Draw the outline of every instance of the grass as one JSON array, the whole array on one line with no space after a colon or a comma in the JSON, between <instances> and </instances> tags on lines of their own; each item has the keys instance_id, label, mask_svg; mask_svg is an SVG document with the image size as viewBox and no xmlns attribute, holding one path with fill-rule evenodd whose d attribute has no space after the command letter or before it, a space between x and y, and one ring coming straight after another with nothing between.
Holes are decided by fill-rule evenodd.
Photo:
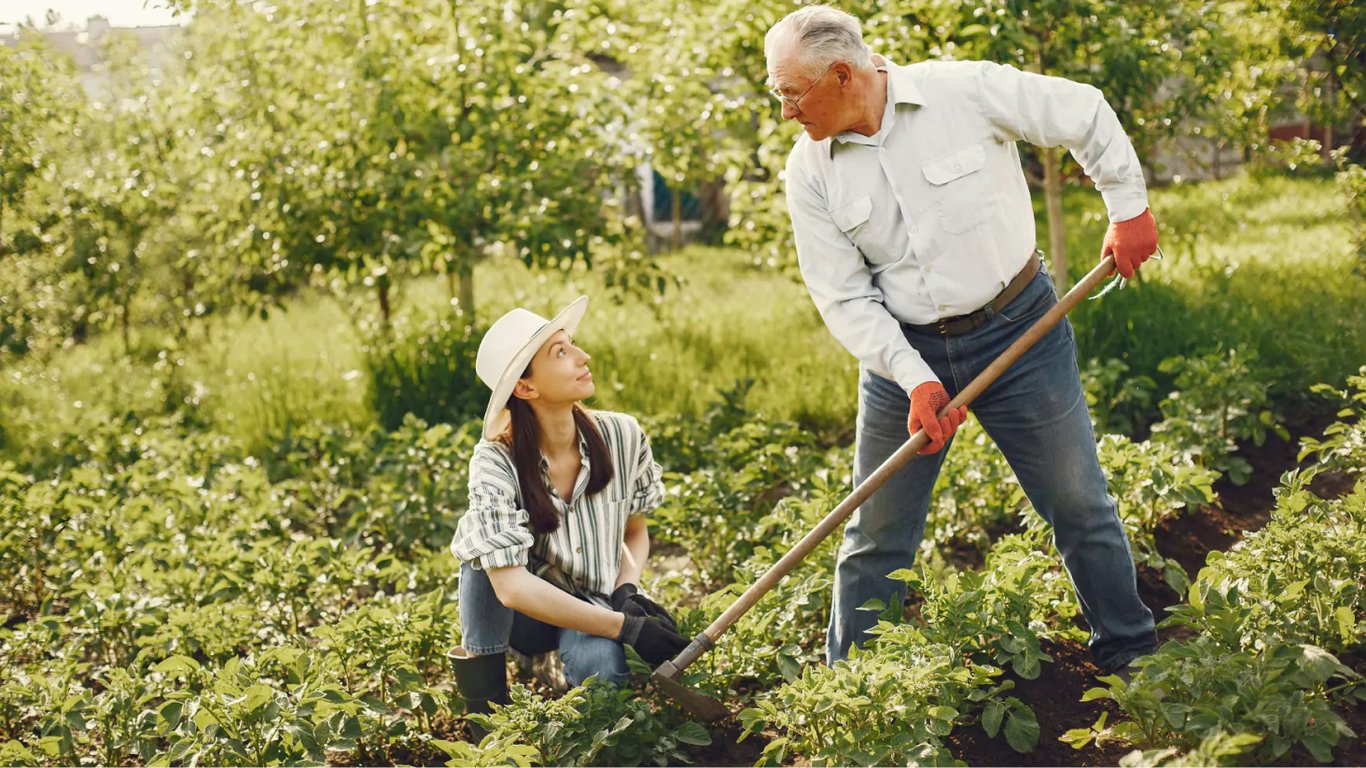
<instances>
[{"instance_id":1,"label":"grass","mask_svg":"<svg viewBox=\"0 0 1366 768\"><path fill-rule=\"evenodd\" d=\"M1153 190L1151 198L1167 260L1146 265L1137 284L1079 308L1074 315L1081 358L1122 358L1132 370L1163 380L1156 367L1163 358L1231 347L1258 354L1257 373L1279 397L1302 396L1318 381L1341 385L1366 357L1366 326L1358 300L1364 294L1342 196L1330 180L1246 177ZM577 338L594 357L597 406L648 416L695 416L739 381L754 380L746 405L771 419L792 419L832 440L847 440L855 414L856 363L827 332L799 281L786 274L755 270L745 251L695 247L661 257L662 265L685 281L657 299L615 298L601 288L600 277L579 267L566 273L535 272L514 261L488 261L476 269L477 320L483 326L514 305L549 315L581 293L594 298ZM330 296L305 292L268 318L216 318L198 330L194 342L162 356L155 330L143 329L133 354L125 355L116 333L64 350L44 367L28 360L0 372L0 450L14 459L52 446L52 437L131 411L141 417L185 409L203 426L238 438L253 451L292 426L311 420L368 425L377 417L366 400L365 352L355 313ZM1100 197L1093 190L1071 189L1065 197L1072 275L1081 276L1095 262L1105 225ZM396 311L410 320L450 310L445 281L434 277L403 282L394 299ZM372 297L358 293L352 304L373 312Z\"/></svg>"},{"instance_id":2,"label":"grass","mask_svg":"<svg viewBox=\"0 0 1366 768\"><path fill-rule=\"evenodd\" d=\"M1160 359L1172 355L1193 355L1232 347L1256 353L1263 375L1279 397L1303 397L1312 384L1326 381L1340 386L1356 364L1366 358L1366 321L1359 298L1366 293L1366 280L1358 273L1351 224L1344 217L1345 198L1331 180L1244 176L1221 181L1178 185L1152 191L1151 200L1166 260L1146 264L1139 284L1078 308L1073 318L1081 357L1123 358L1133 371L1154 375ZM1068 194L1070 273L1079 278L1095 261L1104 232L1103 208L1096 192L1077 189Z\"/></svg>"}]
</instances>

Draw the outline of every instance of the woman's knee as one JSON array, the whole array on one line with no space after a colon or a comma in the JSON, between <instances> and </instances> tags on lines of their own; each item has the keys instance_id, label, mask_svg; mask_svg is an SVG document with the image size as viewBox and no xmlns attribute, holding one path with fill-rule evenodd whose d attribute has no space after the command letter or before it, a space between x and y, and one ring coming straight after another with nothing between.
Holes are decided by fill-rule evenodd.
<instances>
[{"instance_id":1,"label":"woman's knee","mask_svg":"<svg viewBox=\"0 0 1366 768\"><path fill-rule=\"evenodd\" d=\"M630 677L622 645L614 640L598 637L585 637L571 644L562 644L560 653L564 666L565 675L570 685L578 686L590 677L595 676L600 681L619 686L625 684Z\"/></svg>"}]
</instances>

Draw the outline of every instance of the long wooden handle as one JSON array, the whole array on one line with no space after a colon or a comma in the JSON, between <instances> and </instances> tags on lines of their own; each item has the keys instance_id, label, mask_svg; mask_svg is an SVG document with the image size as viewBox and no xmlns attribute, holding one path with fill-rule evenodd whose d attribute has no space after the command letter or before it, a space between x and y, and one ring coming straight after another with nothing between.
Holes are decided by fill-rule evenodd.
<instances>
[{"instance_id":1,"label":"long wooden handle","mask_svg":"<svg viewBox=\"0 0 1366 768\"><path fill-rule=\"evenodd\" d=\"M907 464L930 441L923 429L918 431L867 478L737 599L672 661L661 665L660 673L672 677L693 662L744 614L840 525L893 475ZM1012 364L1103 282L1114 270L1113 258L1107 256L1053 307L953 398L945 410L970 404Z\"/></svg>"}]
</instances>

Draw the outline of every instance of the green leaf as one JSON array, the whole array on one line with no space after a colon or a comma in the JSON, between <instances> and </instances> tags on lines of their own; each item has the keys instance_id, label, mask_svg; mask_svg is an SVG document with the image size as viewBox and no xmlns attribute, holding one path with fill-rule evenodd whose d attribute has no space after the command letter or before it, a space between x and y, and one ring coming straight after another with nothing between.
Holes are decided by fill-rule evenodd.
<instances>
[{"instance_id":1,"label":"green leaf","mask_svg":"<svg viewBox=\"0 0 1366 768\"><path fill-rule=\"evenodd\" d=\"M199 671L202 667L198 661L188 656L182 655L174 655L160 662L152 667L152 671L172 674L183 673L187 673Z\"/></svg>"},{"instance_id":2,"label":"green leaf","mask_svg":"<svg viewBox=\"0 0 1366 768\"><path fill-rule=\"evenodd\" d=\"M959 713L956 709L947 706L939 705L930 708L927 713L931 718L950 722L957 718Z\"/></svg>"},{"instance_id":3,"label":"green leaf","mask_svg":"<svg viewBox=\"0 0 1366 768\"><path fill-rule=\"evenodd\" d=\"M1344 643L1349 643L1355 638L1356 628L1356 622L1354 614L1350 607L1344 605L1336 608L1334 612L1334 617L1336 621L1339 634Z\"/></svg>"},{"instance_id":4,"label":"green leaf","mask_svg":"<svg viewBox=\"0 0 1366 768\"><path fill-rule=\"evenodd\" d=\"M258 684L250 687L245 691L245 696L240 705L242 709L248 712L254 712L262 707L273 699L274 691L269 686L262 684Z\"/></svg>"},{"instance_id":5,"label":"green leaf","mask_svg":"<svg viewBox=\"0 0 1366 768\"><path fill-rule=\"evenodd\" d=\"M1094 687L1085 691L1081 698L1081 702L1088 702L1100 699L1114 699L1114 695L1111 689L1102 687Z\"/></svg>"},{"instance_id":6,"label":"green leaf","mask_svg":"<svg viewBox=\"0 0 1366 768\"><path fill-rule=\"evenodd\" d=\"M1000 729L1006 710L1006 706L999 701L990 701L983 712L981 722L985 732L991 738L995 738Z\"/></svg>"},{"instance_id":7,"label":"green leaf","mask_svg":"<svg viewBox=\"0 0 1366 768\"><path fill-rule=\"evenodd\" d=\"M1308 734L1301 739L1301 743L1306 747L1316 760L1322 763L1332 762L1333 756L1333 743L1324 737L1312 734Z\"/></svg>"},{"instance_id":8,"label":"green leaf","mask_svg":"<svg viewBox=\"0 0 1366 768\"><path fill-rule=\"evenodd\" d=\"M1308 674L1313 681L1320 683L1326 681L1339 671L1342 666L1338 659L1327 651L1314 645L1301 644L1302 660L1298 671Z\"/></svg>"},{"instance_id":9,"label":"green leaf","mask_svg":"<svg viewBox=\"0 0 1366 768\"><path fill-rule=\"evenodd\" d=\"M686 722L673 732L674 737L683 743L696 746L709 746L712 742L712 737L705 727L695 722Z\"/></svg>"},{"instance_id":10,"label":"green leaf","mask_svg":"<svg viewBox=\"0 0 1366 768\"><path fill-rule=\"evenodd\" d=\"M166 732L173 731L179 726L181 719L183 708L183 702L177 701L167 701L158 711L158 717L166 723Z\"/></svg>"},{"instance_id":11,"label":"green leaf","mask_svg":"<svg viewBox=\"0 0 1366 768\"><path fill-rule=\"evenodd\" d=\"M1026 705L1022 704L1012 709L1006 721L1005 730L1007 741L1014 750L1020 753L1032 752L1037 744L1040 734L1040 730L1034 711Z\"/></svg>"}]
</instances>

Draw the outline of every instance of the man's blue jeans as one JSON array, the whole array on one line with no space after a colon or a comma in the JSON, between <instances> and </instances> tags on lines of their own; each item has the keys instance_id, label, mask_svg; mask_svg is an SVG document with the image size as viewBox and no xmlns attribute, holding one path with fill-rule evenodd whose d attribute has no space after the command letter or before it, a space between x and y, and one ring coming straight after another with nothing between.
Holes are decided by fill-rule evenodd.
<instances>
[{"instance_id":1,"label":"man's blue jeans","mask_svg":"<svg viewBox=\"0 0 1366 768\"><path fill-rule=\"evenodd\" d=\"M1135 566L1114 498L1108 493L1077 368L1074 334L1066 317L1008 369L968 407L1002 451L1037 513L1053 527L1054 540L1075 588L1084 615L1091 627L1090 648L1101 669L1114 669L1156 648L1153 616L1137 595ZM906 585L885 577L893 570L910 567L922 539L932 490L951 441L940 453L917 457L852 514L839 551L827 651L829 663L846 658L852 644L863 645L877 612L857 609L875 597L886 605L901 605ZM907 338L953 397L1058 301L1050 277L1043 269L1014 301L976 330L952 337L902 327ZM862 481L908 439L909 396L895 381L864 371L860 375L854 481Z\"/></svg>"},{"instance_id":2,"label":"man's blue jeans","mask_svg":"<svg viewBox=\"0 0 1366 768\"><path fill-rule=\"evenodd\" d=\"M627 680L629 673L622 644L611 639L553 626L505 607L498 599L486 572L462 563L459 585L459 609L464 647L469 655L476 656L504 652L510 647L526 655L536 655L558 649L567 681L575 687L591 676L596 674L600 681L622 686Z\"/></svg>"}]
</instances>

